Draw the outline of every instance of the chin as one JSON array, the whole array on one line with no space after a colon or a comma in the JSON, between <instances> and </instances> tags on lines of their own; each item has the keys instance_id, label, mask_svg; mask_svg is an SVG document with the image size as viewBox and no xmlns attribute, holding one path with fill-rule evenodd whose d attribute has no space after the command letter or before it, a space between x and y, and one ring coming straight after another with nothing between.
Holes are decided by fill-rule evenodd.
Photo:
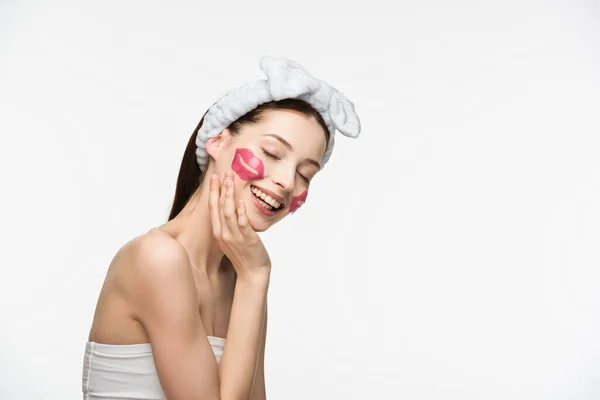
<instances>
[{"instance_id":1,"label":"chin","mask_svg":"<svg viewBox=\"0 0 600 400\"><path fill-rule=\"evenodd\" d=\"M252 228L255 232L263 232L267 230L268 228L272 226L272 224L267 223L264 219L259 216L249 215L248 218L249 223Z\"/></svg>"},{"instance_id":2,"label":"chin","mask_svg":"<svg viewBox=\"0 0 600 400\"><path fill-rule=\"evenodd\" d=\"M264 232L287 216L287 214L280 216L276 219L271 220L265 219L262 215L258 214L248 214L248 220L250 225L255 232Z\"/></svg>"}]
</instances>

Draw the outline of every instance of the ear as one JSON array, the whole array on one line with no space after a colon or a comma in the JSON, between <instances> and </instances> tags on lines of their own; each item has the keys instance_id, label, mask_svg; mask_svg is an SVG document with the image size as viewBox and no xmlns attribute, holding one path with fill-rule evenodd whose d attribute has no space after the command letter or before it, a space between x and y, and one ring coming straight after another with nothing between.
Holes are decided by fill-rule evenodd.
<instances>
[{"instance_id":1,"label":"ear","mask_svg":"<svg viewBox=\"0 0 600 400\"><path fill-rule=\"evenodd\" d=\"M225 148L229 142L231 136L231 132L226 128L216 136L208 139L205 145L206 152L214 159L217 160L219 154L221 149Z\"/></svg>"}]
</instances>

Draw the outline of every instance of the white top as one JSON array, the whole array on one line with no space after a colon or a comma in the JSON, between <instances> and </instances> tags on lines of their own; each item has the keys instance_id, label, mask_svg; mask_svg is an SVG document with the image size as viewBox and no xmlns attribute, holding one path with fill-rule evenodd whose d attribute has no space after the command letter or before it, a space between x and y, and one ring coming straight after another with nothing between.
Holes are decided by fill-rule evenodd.
<instances>
[{"instance_id":1,"label":"white top","mask_svg":"<svg viewBox=\"0 0 600 400\"><path fill-rule=\"evenodd\" d=\"M88 341L86 344L83 367L82 388L84 400L103 400L126 399L149 400L167 400L160 384L155 367L150 343L123 345L102 344ZM208 335L209 341L219 364L227 339Z\"/></svg>"}]
</instances>

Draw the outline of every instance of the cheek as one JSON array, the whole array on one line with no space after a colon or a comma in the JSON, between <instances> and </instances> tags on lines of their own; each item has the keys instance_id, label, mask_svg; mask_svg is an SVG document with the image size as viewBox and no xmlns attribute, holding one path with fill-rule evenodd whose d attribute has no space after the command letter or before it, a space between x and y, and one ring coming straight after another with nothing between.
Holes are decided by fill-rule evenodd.
<instances>
[{"instance_id":1,"label":"cheek","mask_svg":"<svg viewBox=\"0 0 600 400\"><path fill-rule=\"evenodd\" d=\"M264 164L262 160L254 155L254 153L249 148L237 148L231 164L231 168L239 177L241 179L245 181L261 179L264 177Z\"/></svg>"},{"instance_id":2,"label":"cheek","mask_svg":"<svg viewBox=\"0 0 600 400\"><path fill-rule=\"evenodd\" d=\"M293 213L305 203L307 197L308 191L304 191L302 194L293 197L290 206L290 212Z\"/></svg>"}]
</instances>

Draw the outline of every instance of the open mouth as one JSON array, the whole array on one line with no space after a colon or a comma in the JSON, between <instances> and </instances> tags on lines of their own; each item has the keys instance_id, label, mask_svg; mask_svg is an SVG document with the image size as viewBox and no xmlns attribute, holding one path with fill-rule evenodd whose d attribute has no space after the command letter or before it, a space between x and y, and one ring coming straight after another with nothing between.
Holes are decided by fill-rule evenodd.
<instances>
[{"instance_id":1,"label":"open mouth","mask_svg":"<svg viewBox=\"0 0 600 400\"><path fill-rule=\"evenodd\" d=\"M251 189L252 193L262 207L268 211L275 212L281 210L285 207L285 204L279 202L257 188L251 185Z\"/></svg>"}]
</instances>

